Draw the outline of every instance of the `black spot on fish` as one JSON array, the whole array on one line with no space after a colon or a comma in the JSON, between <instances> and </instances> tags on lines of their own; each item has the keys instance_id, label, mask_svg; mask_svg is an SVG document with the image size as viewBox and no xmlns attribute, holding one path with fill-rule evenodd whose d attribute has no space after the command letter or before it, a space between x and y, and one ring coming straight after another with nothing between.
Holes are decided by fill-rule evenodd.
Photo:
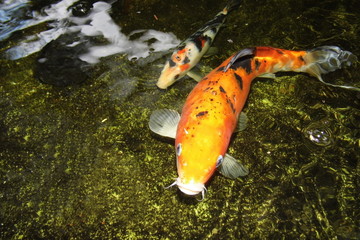
<instances>
[{"instance_id":1,"label":"black spot on fish","mask_svg":"<svg viewBox=\"0 0 360 240\"><path fill-rule=\"evenodd\" d=\"M277 53L281 54L282 55L285 53L279 49L276 49Z\"/></svg>"},{"instance_id":2,"label":"black spot on fish","mask_svg":"<svg viewBox=\"0 0 360 240\"><path fill-rule=\"evenodd\" d=\"M205 115L208 114L208 111L201 111L203 112L198 112L200 113L196 114L196 117L200 117Z\"/></svg>"},{"instance_id":3,"label":"black spot on fish","mask_svg":"<svg viewBox=\"0 0 360 240\"><path fill-rule=\"evenodd\" d=\"M217 15L216 15L214 19L213 19L206 23L208 24L205 25L210 26L217 26L224 22L226 17L226 14L222 13L221 13Z\"/></svg>"},{"instance_id":4,"label":"black spot on fish","mask_svg":"<svg viewBox=\"0 0 360 240\"><path fill-rule=\"evenodd\" d=\"M226 94L226 92L222 86L219 87L219 88L221 92Z\"/></svg>"},{"instance_id":5,"label":"black spot on fish","mask_svg":"<svg viewBox=\"0 0 360 240\"><path fill-rule=\"evenodd\" d=\"M258 70L261 65L261 62L257 59L255 59L255 69Z\"/></svg>"},{"instance_id":6,"label":"black spot on fish","mask_svg":"<svg viewBox=\"0 0 360 240\"><path fill-rule=\"evenodd\" d=\"M178 73L175 77L175 81L176 80L178 79L180 75Z\"/></svg>"},{"instance_id":7,"label":"black spot on fish","mask_svg":"<svg viewBox=\"0 0 360 240\"><path fill-rule=\"evenodd\" d=\"M230 100L229 103L229 104L231 108L233 113L235 113L235 109L233 104Z\"/></svg>"},{"instance_id":8,"label":"black spot on fish","mask_svg":"<svg viewBox=\"0 0 360 240\"><path fill-rule=\"evenodd\" d=\"M228 103L233 113L235 113L235 109L233 103L232 102L228 97L228 95L226 101Z\"/></svg>"},{"instance_id":9,"label":"black spot on fish","mask_svg":"<svg viewBox=\"0 0 360 240\"><path fill-rule=\"evenodd\" d=\"M186 45L184 44L183 44L177 48L179 49L177 50L180 50L184 49Z\"/></svg>"},{"instance_id":10,"label":"black spot on fish","mask_svg":"<svg viewBox=\"0 0 360 240\"><path fill-rule=\"evenodd\" d=\"M246 59L241 61L237 61L233 64L231 65L233 66L229 67L235 70L239 68L240 67L244 69L245 69L246 73L249 74L252 72L251 64L252 58L248 59Z\"/></svg>"},{"instance_id":11,"label":"black spot on fish","mask_svg":"<svg viewBox=\"0 0 360 240\"><path fill-rule=\"evenodd\" d=\"M208 85L215 85L219 82L217 81L210 81L209 80Z\"/></svg>"},{"instance_id":12,"label":"black spot on fish","mask_svg":"<svg viewBox=\"0 0 360 240\"><path fill-rule=\"evenodd\" d=\"M170 58L169 62L169 66L172 67L176 66L176 63L172 60Z\"/></svg>"},{"instance_id":13,"label":"black spot on fish","mask_svg":"<svg viewBox=\"0 0 360 240\"><path fill-rule=\"evenodd\" d=\"M234 73L234 75L239 84L241 91L243 88L243 81L241 77L241 76L236 73Z\"/></svg>"},{"instance_id":14,"label":"black spot on fish","mask_svg":"<svg viewBox=\"0 0 360 240\"><path fill-rule=\"evenodd\" d=\"M190 59L186 56L184 60L183 61L184 65L185 64L190 62Z\"/></svg>"},{"instance_id":15,"label":"black spot on fish","mask_svg":"<svg viewBox=\"0 0 360 240\"><path fill-rule=\"evenodd\" d=\"M305 61L302 56L299 56L298 59L303 62Z\"/></svg>"},{"instance_id":16,"label":"black spot on fish","mask_svg":"<svg viewBox=\"0 0 360 240\"><path fill-rule=\"evenodd\" d=\"M225 67L226 66L223 66L217 69L218 72L223 71L224 71Z\"/></svg>"},{"instance_id":17,"label":"black spot on fish","mask_svg":"<svg viewBox=\"0 0 360 240\"><path fill-rule=\"evenodd\" d=\"M204 89L204 92L206 92L212 88L208 87Z\"/></svg>"},{"instance_id":18,"label":"black spot on fish","mask_svg":"<svg viewBox=\"0 0 360 240\"><path fill-rule=\"evenodd\" d=\"M202 38L200 37L196 38L194 38L193 41L194 42L196 47L197 47L198 51L201 52L203 46L202 45Z\"/></svg>"}]
</instances>

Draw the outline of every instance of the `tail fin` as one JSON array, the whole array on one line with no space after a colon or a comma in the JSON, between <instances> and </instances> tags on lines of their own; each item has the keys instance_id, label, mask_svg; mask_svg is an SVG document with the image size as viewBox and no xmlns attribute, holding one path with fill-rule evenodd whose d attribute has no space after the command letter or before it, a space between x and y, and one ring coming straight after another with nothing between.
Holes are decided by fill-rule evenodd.
<instances>
[{"instance_id":1,"label":"tail fin","mask_svg":"<svg viewBox=\"0 0 360 240\"><path fill-rule=\"evenodd\" d=\"M238 8L240 5L242 1L243 0L229 0L226 7L225 7L224 11L228 12L227 13L227 14L232 11Z\"/></svg>"},{"instance_id":2,"label":"tail fin","mask_svg":"<svg viewBox=\"0 0 360 240\"><path fill-rule=\"evenodd\" d=\"M344 66L349 66L353 63L357 61L357 57L349 51L342 51L339 47L335 46L321 46L308 51L304 58L305 62L307 63L303 71L308 73L316 77L323 83L330 86L360 91L360 88L355 87L351 86L341 85L337 85L329 83L323 81L321 74L325 74L342 68Z\"/></svg>"}]
</instances>

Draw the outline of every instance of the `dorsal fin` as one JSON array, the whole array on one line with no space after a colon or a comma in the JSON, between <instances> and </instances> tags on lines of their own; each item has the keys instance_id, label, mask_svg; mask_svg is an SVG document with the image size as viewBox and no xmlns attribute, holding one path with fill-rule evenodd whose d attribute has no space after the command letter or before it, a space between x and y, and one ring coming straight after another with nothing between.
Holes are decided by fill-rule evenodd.
<instances>
[{"instance_id":1,"label":"dorsal fin","mask_svg":"<svg viewBox=\"0 0 360 240\"><path fill-rule=\"evenodd\" d=\"M254 56L254 48L247 48L240 51L232 57L228 64L226 66L223 71L226 72L235 62L250 58Z\"/></svg>"}]
</instances>

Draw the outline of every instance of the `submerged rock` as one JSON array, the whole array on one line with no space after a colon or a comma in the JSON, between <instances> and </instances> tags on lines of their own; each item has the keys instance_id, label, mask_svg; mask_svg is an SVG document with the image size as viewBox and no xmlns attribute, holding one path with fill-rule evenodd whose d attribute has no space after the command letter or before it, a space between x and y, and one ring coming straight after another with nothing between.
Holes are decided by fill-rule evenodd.
<instances>
[{"instance_id":1,"label":"submerged rock","mask_svg":"<svg viewBox=\"0 0 360 240\"><path fill-rule=\"evenodd\" d=\"M38 58L35 73L35 77L44 83L62 87L81 83L87 80L90 76L89 71L92 65L79 59L79 55L85 52L88 47L89 43L85 41L77 42L79 44L74 44L74 38L69 35L64 35L48 44L41 52Z\"/></svg>"}]
</instances>

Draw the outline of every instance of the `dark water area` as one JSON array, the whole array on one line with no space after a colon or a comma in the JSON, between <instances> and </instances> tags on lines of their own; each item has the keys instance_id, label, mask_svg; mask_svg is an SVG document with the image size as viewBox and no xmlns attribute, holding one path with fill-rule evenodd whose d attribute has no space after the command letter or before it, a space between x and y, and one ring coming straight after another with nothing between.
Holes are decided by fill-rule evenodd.
<instances>
[{"instance_id":1,"label":"dark water area","mask_svg":"<svg viewBox=\"0 0 360 240\"><path fill-rule=\"evenodd\" d=\"M233 180L216 173L206 185L208 190L203 201L184 196L176 187L165 189L177 176L173 140L157 136L148 129L150 112L160 108L168 108L180 111L188 94L197 83L187 77L165 90L160 90L155 86L169 49L185 39L218 13L226 5L226 1L161 1L157 0L96 2L92 1L4 1L0 2L0 195L0 239L360 239L360 92L327 86L307 74L282 73L275 79L258 79L254 81L244 110L249 118L248 127L243 131L234 134L228 152L249 168L249 176ZM218 48L218 53L201 60L200 69L204 74L234 53L246 47L269 46L293 50L303 50L325 45L336 45L360 57L360 11L357 0L339 1L244 0L240 7L229 15L225 27L219 32L213 45ZM326 82L360 87L360 66L357 62L351 66L323 76ZM95 12L103 17L99 19L94 17Z\"/></svg>"}]
</instances>

